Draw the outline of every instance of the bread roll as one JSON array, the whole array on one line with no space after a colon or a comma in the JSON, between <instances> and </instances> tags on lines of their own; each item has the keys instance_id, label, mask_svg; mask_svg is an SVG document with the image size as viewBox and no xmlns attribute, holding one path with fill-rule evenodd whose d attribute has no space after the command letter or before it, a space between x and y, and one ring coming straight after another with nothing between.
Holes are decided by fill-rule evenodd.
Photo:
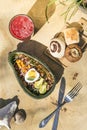
<instances>
[{"instance_id":1,"label":"bread roll","mask_svg":"<svg viewBox=\"0 0 87 130\"><path fill-rule=\"evenodd\" d=\"M79 33L76 28L72 27L73 28L68 28L64 30L64 36L66 44L69 45L75 43L79 43L79 38L80 40L79 35Z\"/></svg>"},{"instance_id":2,"label":"bread roll","mask_svg":"<svg viewBox=\"0 0 87 130\"><path fill-rule=\"evenodd\" d=\"M79 46L75 44L74 44L67 46L65 53L65 56L67 60L71 62L75 62L79 60L82 56L82 52Z\"/></svg>"},{"instance_id":3,"label":"bread roll","mask_svg":"<svg viewBox=\"0 0 87 130\"><path fill-rule=\"evenodd\" d=\"M64 56L65 50L65 43L61 40L57 38L54 38L50 43L49 50L51 55L56 58L62 58Z\"/></svg>"}]
</instances>

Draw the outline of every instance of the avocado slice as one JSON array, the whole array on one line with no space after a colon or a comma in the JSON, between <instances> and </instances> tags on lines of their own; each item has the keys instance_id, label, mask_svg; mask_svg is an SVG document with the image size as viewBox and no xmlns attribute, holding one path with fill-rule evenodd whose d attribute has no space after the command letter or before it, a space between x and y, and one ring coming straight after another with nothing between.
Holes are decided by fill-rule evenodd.
<instances>
[{"instance_id":1,"label":"avocado slice","mask_svg":"<svg viewBox=\"0 0 87 130\"><path fill-rule=\"evenodd\" d=\"M40 80L35 82L34 85L34 87L38 89L42 86L44 79L42 77Z\"/></svg>"},{"instance_id":2,"label":"avocado slice","mask_svg":"<svg viewBox=\"0 0 87 130\"><path fill-rule=\"evenodd\" d=\"M46 82L42 85L41 86L39 90L39 93L42 94L46 93L46 89L47 83Z\"/></svg>"}]
</instances>

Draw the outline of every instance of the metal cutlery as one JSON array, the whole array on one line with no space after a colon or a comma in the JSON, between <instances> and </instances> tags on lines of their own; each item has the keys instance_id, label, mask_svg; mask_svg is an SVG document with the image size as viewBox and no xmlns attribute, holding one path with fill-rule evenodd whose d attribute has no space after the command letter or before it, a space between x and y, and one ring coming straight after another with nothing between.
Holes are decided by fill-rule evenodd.
<instances>
[{"instance_id":1,"label":"metal cutlery","mask_svg":"<svg viewBox=\"0 0 87 130\"><path fill-rule=\"evenodd\" d=\"M58 97L58 107L59 107L63 100L64 95L65 91L66 82L64 77L63 76L61 80L60 87ZM53 130L55 130L56 129L58 125L59 115L60 111L56 111L54 118L52 129Z\"/></svg>"},{"instance_id":2,"label":"metal cutlery","mask_svg":"<svg viewBox=\"0 0 87 130\"><path fill-rule=\"evenodd\" d=\"M61 80L60 87L58 97L58 104L59 106L62 102L64 96L65 88L65 78L63 76ZM40 128L44 127L48 122L54 114L50 117L49 115L49 118L46 119L46 117L44 121L41 121L41 123L39 125ZM57 113L59 116L59 111Z\"/></svg>"},{"instance_id":3,"label":"metal cutlery","mask_svg":"<svg viewBox=\"0 0 87 130\"><path fill-rule=\"evenodd\" d=\"M45 126L45 122L47 125L47 121L48 121L52 118L50 117L54 117L53 116L56 112L60 110L63 105L72 101L73 101L74 97L78 95L79 92L82 87L82 85L79 81L74 87L73 89L68 92L64 99L63 103L58 106L60 107L58 107L49 115L41 121L39 127L41 128Z\"/></svg>"}]
</instances>

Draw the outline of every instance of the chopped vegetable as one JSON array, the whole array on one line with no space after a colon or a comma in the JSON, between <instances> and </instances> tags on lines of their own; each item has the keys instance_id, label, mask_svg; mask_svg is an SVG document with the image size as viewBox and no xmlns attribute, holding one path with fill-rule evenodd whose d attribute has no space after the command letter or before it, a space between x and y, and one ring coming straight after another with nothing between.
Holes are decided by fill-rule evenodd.
<instances>
[{"instance_id":1,"label":"chopped vegetable","mask_svg":"<svg viewBox=\"0 0 87 130\"><path fill-rule=\"evenodd\" d=\"M53 76L47 68L37 60L23 53L19 53L15 54L15 56L13 60L14 62L14 67L17 72L18 75L21 79L23 84L26 88L29 92L30 91L36 95L39 95L47 93L51 88L52 87L54 82L54 78Z\"/></svg>"},{"instance_id":2,"label":"chopped vegetable","mask_svg":"<svg viewBox=\"0 0 87 130\"><path fill-rule=\"evenodd\" d=\"M42 94L46 93L46 89L47 83L46 82L45 82L42 86L41 85L39 90L40 94Z\"/></svg>"},{"instance_id":3,"label":"chopped vegetable","mask_svg":"<svg viewBox=\"0 0 87 130\"><path fill-rule=\"evenodd\" d=\"M25 74L28 70L30 67L30 65L26 66L24 65L26 64L22 63L24 62L19 59L17 59L16 62L19 68L20 70L21 68L21 71Z\"/></svg>"},{"instance_id":4,"label":"chopped vegetable","mask_svg":"<svg viewBox=\"0 0 87 130\"><path fill-rule=\"evenodd\" d=\"M40 80L35 82L34 87L39 89L42 85L44 80L42 77Z\"/></svg>"}]
</instances>

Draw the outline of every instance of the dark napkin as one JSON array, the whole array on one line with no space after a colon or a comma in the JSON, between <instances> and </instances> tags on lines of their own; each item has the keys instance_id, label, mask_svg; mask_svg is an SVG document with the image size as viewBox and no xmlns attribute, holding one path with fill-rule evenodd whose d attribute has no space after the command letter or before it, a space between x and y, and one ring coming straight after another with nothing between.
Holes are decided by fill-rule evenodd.
<instances>
[{"instance_id":1,"label":"dark napkin","mask_svg":"<svg viewBox=\"0 0 87 130\"><path fill-rule=\"evenodd\" d=\"M48 67L52 72L55 78L56 83L59 81L64 71L64 69L61 63L59 62L61 61L57 62L56 62L50 58L44 53L47 48L46 46L37 41L31 40L27 41L25 41L18 44L17 49L17 51L21 51L26 53L36 58L40 61L45 65L48 66Z\"/></svg>"}]
</instances>

